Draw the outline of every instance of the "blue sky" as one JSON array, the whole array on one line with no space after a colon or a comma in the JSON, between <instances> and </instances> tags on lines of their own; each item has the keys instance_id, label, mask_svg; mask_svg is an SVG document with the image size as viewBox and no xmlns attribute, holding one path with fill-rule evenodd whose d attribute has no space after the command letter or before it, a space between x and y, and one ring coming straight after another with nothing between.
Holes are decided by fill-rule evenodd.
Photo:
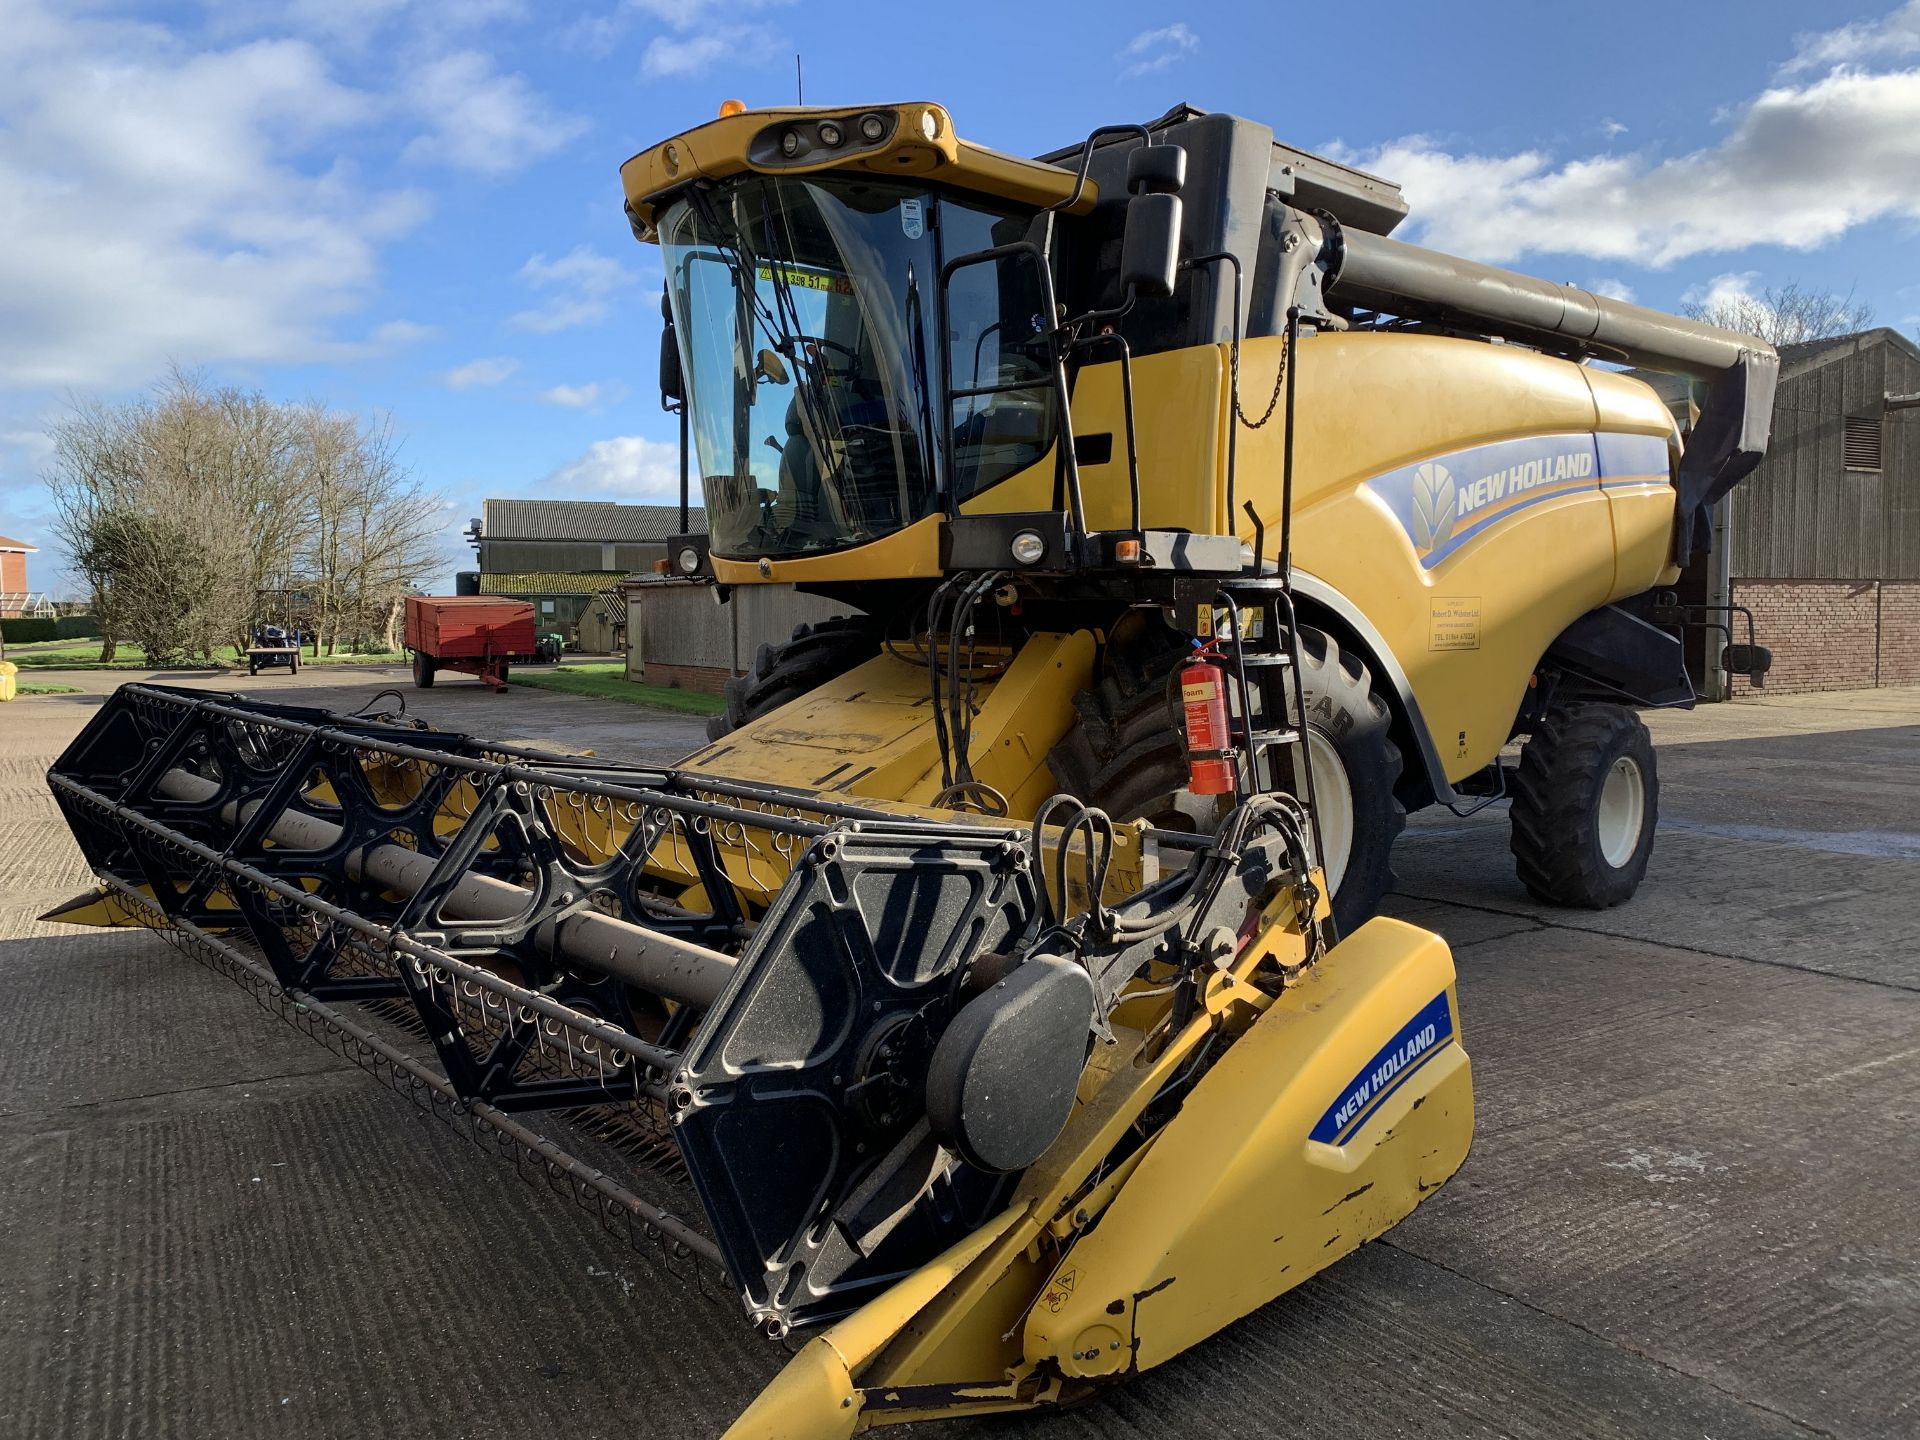
<instances>
[{"instance_id":1,"label":"blue sky","mask_svg":"<svg viewBox=\"0 0 1920 1440\"><path fill-rule=\"evenodd\" d=\"M673 491L672 428L654 393L660 275L656 250L634 244L621 216L617 165L635 150L712 116L723 97L770 105L791 101L796 50L814 104L928 98L946 104L969 139L1027 154L1075 140L1093 124L1153 117L1178 100L1264 120L1292 144L1333 151L1403 183L1414 209L1405 237L1668 308L1711 293L1787 282L1857 291L1884 324L1920 327L1920 2L1524 3L1186 4L1177 14L1149 4L858 7L706 0L214 0L176 5L0 0L0 470L0 533L46 541L45 430L75 395L124 396L178 363L282 397L392 413L414 473L447 497L449 573L461 552L453 536L488 494L665 500ZM35 556L34 585L58 587L59 556Z\"/></svg>"}]
</instances>

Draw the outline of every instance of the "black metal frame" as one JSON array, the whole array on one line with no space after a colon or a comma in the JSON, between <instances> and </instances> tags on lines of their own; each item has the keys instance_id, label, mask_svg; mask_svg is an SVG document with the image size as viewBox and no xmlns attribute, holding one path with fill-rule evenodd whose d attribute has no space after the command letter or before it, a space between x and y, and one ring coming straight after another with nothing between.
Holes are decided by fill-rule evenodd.
<instances>
[{"instance_id":1,"label":"black metal frame","mask_svg":"<svg viewBox=\"0 0 1920 1440\"><path fill-rule=\"evenodd\" d=\"M791 1090L787 1069L776 1069L771 1090L733 1075L726 1039L803 975L842 965L867 1000L835 1020L847 1034L806 1094L834 1120L816 1167L833 1197L852 1195L893 1136L859 1096L886 1077L865 1043L878 1027L910 1014L941 1024L980 949L1006 947L1027 929L1036 904L1024 827L916 822L754 783L584 763L376 721L157 686L125 685L52 767L48 780L90 865L113 896L284 1015L432 1106L450 1105L501 1135L504 1147L574 1179L601 1173L511 1121L517 1111L619 1118L643 1107L674 1168L683 1166L714 1224L714 1238L612 1180L586 1187L668 1252L725 1266L757 1321L771 1332L838 1315L968 1231L1004 1187L957 1173L897 1243L858 1256L822 1252L811 1217L769 1255L764 1211L778 1196L743 1194L733 1180L753 1165L732 1110ZM570 921L612 913L627 924L735 959L712 1006L664 1002L565 941ZM434 1048L431 1067L333 1008L344 1002L405 1003ZM705 914L670 904L645 884L646 865L667 844L712 900ZM502 919L449 913L458 885L476 875L518 886L526 904ZM369 857L392 845L432 862L410 895L387 888ZM601 818L608 844L596 853L558 827L555 806L576 804ZM734 883L743 862L778 894L765 916L750 915ZM376 792L369 771L394 761L420 782L397 798ZM957 912L921 915L928 896L957 883L975 897ZM289 825L323 825L334 838L313 849L276 842ZM815 910L833 917L825 932L804 923Z\"/></svg>"}]
</instances>

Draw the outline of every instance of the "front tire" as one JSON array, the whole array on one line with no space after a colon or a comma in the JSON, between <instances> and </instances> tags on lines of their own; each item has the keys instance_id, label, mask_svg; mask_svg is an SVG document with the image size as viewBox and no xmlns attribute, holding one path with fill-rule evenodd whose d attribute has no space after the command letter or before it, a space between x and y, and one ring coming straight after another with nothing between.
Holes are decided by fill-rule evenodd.
<instances>
[{"instance_id":1,"label":"front tire","mask_svg":"<svg viewBox=\"0 0 1920 1440\"><path fill-rule=\"evenodd\" d=\"M751 674L730 678L724 689L725 709L706 723L710 743L832 680L879 654L882 638L878 624L867 616L837 617L796 627L788 643L760 645Z\"/></svg>"},{"instance_id":2,"label":"front tire","mask_svg":"<svg viewBox=\"0 0 1920 1440\"><path fill-rule=\"evenodd\" d=\"M412 674L416 688L427 689L434 687L435 669L433 658L416 651L412 658Z\"/></svg>"},{"instance_id":3,"label":"front tire","mask_svg":"<svg viewBox=\"0 0 1920 1440\"><path fill-rule=\"evenodd\" d=\"M1392 883L1391 850L1406 820L1395 790L1403 766L1400 751L1388 736L1391 716L1363 661L1344 653L1327 633L1302 626L1299 646L1315 797L1336 931L1346 936L1374 915ZM1194 796L1188 789L1181 715L1170 699L1169 677L1191 648L1170 631L1162 629L1110 647L1101 681L1076 697L1077 721L1048 758L1055 779L1066 791L1122 820L1144 819L1160 828L1206 833L1215 828L1231 800Z\"/></svg>"},{"instance_id":4,"label":"front tire","mask_svg":"<svg viewBox=\"0 0 1920 1440\"><path fill-rule=\"evenodd\" d=\"M1624 706L1583 702L1549 712L1524 746L1512 784L1511 845L1519 878L1533 896L1546 903L1571 908L1604 909L1631 898L1644 877L1652 851L1657 823L1657 772L1651 738L1639 715Z\"/></svg>"}]
</instances>

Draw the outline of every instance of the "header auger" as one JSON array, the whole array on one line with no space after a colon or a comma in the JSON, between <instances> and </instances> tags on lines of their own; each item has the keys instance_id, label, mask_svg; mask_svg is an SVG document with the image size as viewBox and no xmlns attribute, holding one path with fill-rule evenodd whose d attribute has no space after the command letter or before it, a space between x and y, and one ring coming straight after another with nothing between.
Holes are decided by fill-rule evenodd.
<instances>
[{"instance_id":1,"label":"header auger","mask_svg":"<svg viewBox=\"0 0 1920 1440\"><path fill-rule=\"evenodd\" d=\"M1502 747L1527 740L1513 786L1521 876L1559 903L1615 904L1639 882L1653 837L1654 759L1632 705L1691 702L1677 638L1654 624L1710 502L1758 459L1775 357L1756 341L1388 240L1406 208L1393 184L1274 143L1264 126L1183 109L1032 162L966 144L938 105L727 112L623 166L628 221L666 254L668 326L661 375L712 529L671 543L675 568L718 587L789 582L864 612L769 648L736 684L710 744L673 769L612 766L361 717L134 684L108 702L49 777L102 890L51 918L158 926L292 1020L490 1142L799 1349L731 1435L832 1438L898 1422L1065 1404L1168 1359L1390 1229L1461 1166L1472 1134L1471 1076L1445 943L1375 912L1407 808L1481 805L1509 791ZM1650 388L1587 358L1671 367L1703 382L1691 450Z\"/></svg>"}]
</instances>

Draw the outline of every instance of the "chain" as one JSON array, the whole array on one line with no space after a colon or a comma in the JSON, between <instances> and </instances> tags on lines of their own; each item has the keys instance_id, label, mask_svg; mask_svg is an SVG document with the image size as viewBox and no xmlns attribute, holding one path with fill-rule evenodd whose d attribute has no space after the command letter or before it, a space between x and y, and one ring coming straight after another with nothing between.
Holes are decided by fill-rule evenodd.
<instances>
[{"instance_id":1,"label":"chain","mask_svg":"<svg viewBox=\"0 0 1920 1440\"><path fill-rule=\"evenodd\" d=\"M1264 412L1258 420L1249 420L1240 403L1238 356L1235 357L1233 384L1234 411L1236 416L1247 428L1256 430L1263 427L1272 419L1280 399L1292 347L1283 344L1280 363L1277 369L1272 391Z\"/></svg>"}]
</instances>

